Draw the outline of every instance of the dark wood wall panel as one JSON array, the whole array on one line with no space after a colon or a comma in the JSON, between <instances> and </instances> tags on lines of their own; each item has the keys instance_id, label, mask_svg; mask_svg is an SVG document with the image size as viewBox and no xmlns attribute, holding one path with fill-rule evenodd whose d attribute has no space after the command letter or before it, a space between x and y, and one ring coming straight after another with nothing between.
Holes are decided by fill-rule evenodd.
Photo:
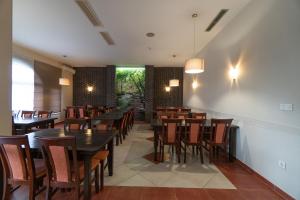
<instances>
[{"instance_id":1,"label":"dark wood wall panel","mask_svg":"<svg viewBox=\"0 0 300 200\"><path fill-rule=\"evenodd\" d=\"M110 65L106 67L106 100L106 105L109 106L116 106L116 102L115 87L115 81L116 67L112 65Z\"/></svg>"},{"instance_id":2,"label":"dark wood wall panel","mask_svg":"<svg viewBox=\"0 0 300 200\"><path fill-rule=\"evenodd\" d=\"M61 88L58 81L61 76L62 71L61 70L61 69L55 67L39 61L35 61L34 64L34 110L49 110L53 111L58 112L61 110Z\"/></svg>"},{"instance_id":3,"label":"dark wood wall panel","mask_svg":"<svg viewBox=\"0 0 300 200\"><path fill-rule=\"evenodd\" d=\"M73 104L76 106L87 105L105 105L106 103L106 68L102 67L79 67L81 68L76 68L76 71L73 82L74 82L73 91ZM93 86L94 88L93 92L88 92L87 89L88 86Z\"/></svg>"},{"instance_id":4,"label":"dark wood wall panel","mask_svg":"<svg viewBox=\"0 0 300 200\"><path fill-rule=\"evenodd\" d=\"M183 68L179 67L155 67L154 70L154 108L158 106L182 106L183 102ZM179 87L172 87L170 92L166 92L165 90L165 86L169 84L169 80L174 78L179 79L180 83Z\"/></svg>"},{"instance_id":5,"label":"dark wood wall panel","mask_svg":"<svg viewBox=\"0 0 300 200\"><path fill-rule=\"evenodd\" d=\"M145 65L145 121L150 122L151 118L152 120L152 115L154 99L154 66L147 65L146 67Z\"/></svg>"}]
</instances>

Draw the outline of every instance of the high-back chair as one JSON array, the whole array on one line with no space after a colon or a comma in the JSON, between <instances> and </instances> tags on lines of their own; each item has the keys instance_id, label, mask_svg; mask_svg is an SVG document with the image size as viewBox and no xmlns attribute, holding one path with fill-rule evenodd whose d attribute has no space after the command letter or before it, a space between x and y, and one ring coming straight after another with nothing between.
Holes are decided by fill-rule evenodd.
<instances>
[{"instance_id":1,"label":"high-back chair","mask_svg":"<svg viewBox=\"0 0 300 200\"><path fill-rule=\"evenodd\" d=\"M191 109L189 108L181 108L183 107L177 109L179 110L177 111L182 112L187 112L187 113L191 112Z\"/></svg>"},{"instance_id":2,"label":"high-back chair","mask_svg":"<svg viewBox=\"0 0 300 200\"><path fill-rule=\"evenodd\" d=\"M201 119L206 119L207 118L207 114L205 113L192 113L192 118Z\"/></svg>"},{"instance_id":3,"label":"high-back chair","mask_svg":"<svg viewBox=\"0 0 300 200\"><path fill-rule=\"evenodd\" d=\"M180 137L179 132L182 130L179 130L181 125L182 121L181 119L162 119L162 130L159 136L159 143L161 156L161 160L163 163L164 159L164 146L167 145L171 146L173 151L174 146L176 149L176 153L178 157L178 162L180 162Z\"/></svg>"},{"instance_id":4,"label":"high-back chair","mask_svg":"<svg viewBox=\"0 0 300 200\"><path fill-rule=\"evenodd\" d=\"M102 131L111 130L113 129L113 125L114 121L112 120L101 120L101 122L97 124L96 123L95 130Z\"/></svg>"},{"instance_id":5,"label":"high-back chair","mask_svg":"<svg viewBox=\"0 0 300 200\"><path fill-rule=\"evenodd\" d=\"M86 115L86 111L85 107L81 106L76 108L78 109L77 110L78 114L77 113L78 117L78 118L82 119L87 118Z\"/></svg>"},{"instance_id":6,"label":"high-back chair","mask_svg":"<svg viewBox=\"0 0 300 200\"><path fill-rule=\"evenodd\" d=\"M80 199L80 184L84 179L84 167L83 163L78 161L77 158L76 139L72 136L60 137L62 138L53 137L49 138L43 137L38 138L41 145L41 148L47 170L47 185L46 199L51 199L52 195L57 191L53 188L60 188L64 189L66 188L75 189L75 199ZM95 188L96 192L99 192L99 161L92 158L91 163L91 168L95 173Z\"/></svg>"},{"instance_id":7,"label":"high-back chair","mask_svg":"<svg viewBox=\"0 0 300 200\"><path fill-rule=\"evenodd\" d=\"M158 111L157 114L157 119L162 120L163 119L167 119L171 117L171 114L165 111Z\"/></svg>"},{"instance_id":8,"label":"high-back chair","mask_svg":"<svg viewBox=\"0 0 300 200\"><path fill-rule=\"evenodd\" d=\"M193 153L194 151L194 147L196 147L197 154L198 154L198 150L200 150L200 153L201 163L203 163L203 152L201 147L203 136L205 124L205 120L204 119L200 119L188 118L186 119L185 120L185 126L183 142L184 142L184 164L186 161L186 151L188 146L192 146L193 148Z\"/></svg>"},{"instance_id":9,"label":"high-back chair","mask_svg":"<svg viewBox=\"0 0 300 200\"><path fill-rule=\"evenodd\" d=\"M221 149L226 152L227 151L228 141L228 136L233 119L211 119L210 135L209 139L204 139L204 141L203 148L209 151L209 159L211 163L212 161L213 156L213 152L214 150L218 151L218 149Z\"/></svg>"},{"instance_id":10,"label":"high-back chair","mask_svg":"<svg viewBox=\"0 0 300 200\"><path fill-rule=\"evenodd\" d=\"M85 119L65 119L64 124L64 130L68 132L84 131L85 127L86 127L87 123Z\"/></svg>"},{"instance_id":11,"label":"high-back chair","mask_svg":"<svg viewBox=\"0 0 300 200\"><path fill-rule=\"evenodd\" d=\"M175 118L182 119L183 120L187 118L188 118L188 116L189 114L185 112L179 112L175 114Z\"/></svg>"},{"instance_id":12,"label":"high-back chair","mask_svg":"<svg viewBox=\"0 0 300 200\"><path fill-rule=\"evenodd\" d=\"M68 106L65 111L65 118L67 119L72 118L76 118L76 107L72 106Z\"/></svg>"},{"instance_id":13,"label":"high-back chair","mask_svg":"<svg viewBox=\"0 0 300 200\"><path fill-rule=\"evenodd\" d=\"M43 118L43 119L51 117L52 112L50 111L38 111L37 114L38 118Z\"/></svg>"},{"instance_id":14,"label":"high-back chair","mask_svg":"<svg viewBox=\"0 0 300 200\"><path fill-rule=\"evenodd\" d=\"M35 111L22 111L21 113L21 117L25 119L29 119L34 117Z\"/></svg>"},{"instance_id":15,"label":"high-back chair","mask_svg":"<svg viewBox=\"0 0 300 200\"><path fill-rule=\"evenodd\" d=\"M22 136L0 137L0 153L3 165L4 170L6 175L5 192L5 199L9 199L10 189L9 185L13 186L20 185L25 185L29 186L29 195L28 199L32 200L36 198L34 197L42 190L38 190L40 185L43 183L43 179L46 175L46 169L43 160L39 159L33 159L31 155L27 135Z\"/></svg>"}]
</instances>

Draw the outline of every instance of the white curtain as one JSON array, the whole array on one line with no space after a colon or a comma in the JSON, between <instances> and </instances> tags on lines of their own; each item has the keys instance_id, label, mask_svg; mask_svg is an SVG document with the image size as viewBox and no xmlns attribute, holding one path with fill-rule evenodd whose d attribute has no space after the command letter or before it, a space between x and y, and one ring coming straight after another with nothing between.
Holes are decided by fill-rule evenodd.
<instances>
[{"instance_id":1,"label":"white curtain","mask_svg":"<svg viewBox=\"0 0 300 200\"><path fill-rule=\"evenodd\" d=\"M12 60L12 109L13 111L20 110L33 110L34 104L34 76L33 63L24 59L15 57Z\"/></svg>"}]
</instances>

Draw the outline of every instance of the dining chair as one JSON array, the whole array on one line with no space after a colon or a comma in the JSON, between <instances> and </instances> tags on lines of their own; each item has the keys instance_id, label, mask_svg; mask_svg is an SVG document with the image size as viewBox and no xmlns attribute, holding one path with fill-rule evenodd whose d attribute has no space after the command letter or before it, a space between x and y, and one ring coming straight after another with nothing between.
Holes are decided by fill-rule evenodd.
<instances>
[{"instance_id":1,"label":"dining chair","mask_svg":"<svg viewBox=\"0 0 300 200\"><path fill-rule=\"evenodd\" d=\"M171 114L167 112L163 111L158 111L157 114L157 119L161 120L164 119L168 119L170 116L171 118Z\"/></svg>"},{"instance_id":2,"label":"dining chair","mask_svg":"<svg viewBox=\"0 0 300 200\"><path fill-rule=\"evenodd\" d=\"M159 141L160 151L161 161L164 162L164 146L167 145L171 146L172 148L172 154L173 152L174 147L175 147L178 160L179 164L180 162L180 152L181 150L179 138L179 134L181 130L179 130L181 125L182 121L181 119L162 119L162 130L159 135Z\"/></svg>"},{"instance_id":3,"label":"dining chair","mask_svg":"<svg viewBox=\"0 0 300 200\"><path fill-rule=\"evenodd\" d=\"M189 108L182 108L182 107L177 110L180 112L187 112L187 113L191 112L191 109Z\"/></svg>"},{"instance_id":4,"label":"dining chair","mask_svg":"<svg viewBox=\"0 0 300 200\"><path fill-rule=\"evenodd\" d=\"M77 108L77 113L78 117L76 118L85 119L90 118L86 116L86 110L84 106L80 106L78 107Z\"/></svg>"},{"instance_id":5,"label":"dining chair","mask_svg":"<svg viewBox=\"0 0 300 200\"><path fill-rule=\"evenodd\" d=\"M85 128L87 124L87 121L84 119L65 119L64 124L64 130L68 132L84 131Z\"/></svg>"},{"instance_id":6,"label":"dining chair","mask_svg":"<svg viewBox=\"0 0 300 200\"><path fill-rule=\"evenodd\" d=\"M189 118L185 119L185 125L184 136L182 140L184 144L184 163L186 163L186 159L187 149L188 146L192 146L194 151L194 147L196 147L197 155L198 153L198 149L200 152L200 157L202 165L203 163L203 151L201 146L202 142L205 124L205 120L203 119L202 119Z\"/></svg>"},{"instance_id":7,"label":"dining chair","mask_svg":"<svg viewBox=\"0 0 300 200\"><path fill-rule=\"evenodd\" d=\"M101 120L101 122L95 125L95 130L103 131L106 130L112 130L113 128L114 121L112 120Z\"/></svg>"},{"instance_id":8,"label":"dining chair","mask_svg":"<svg viewBox=\"0 0 300 200\"><path fill-rule=\"evenodd\" d=\"M179 112L175 114L175 118L182 119L183 120L187 118L188 118L189 114L185 112Z\"/></svg>"},{"instance_id":9,"label":"dining chair","mask_svg":"<svg viewBox=\"0 0 300 200\"><path fill-rule=\"evenodd\" d=\"M82 161L78 161L77 156L77 150L76 141L75 137L71 136L60 137L62 138L54 137L39 137L37 138L40 143L43 156L46 167L47 178L46 191L46 199L50 200L58 188L63 189L75 189L75 199L80 199L81 194L80 189L80 185L84 180L84 165ZM96 193L100 192L99 191L99 161L95 159L91 159L91 169L95 175L94 180Z\"/></svg>"},{"instance_id":10,"label":"dining chair","mask_svg":"<svg viewBox=\"0 0 300 200\"><path fill-rule=\"evenodd\" d=\"M209 152L209 162L211 163L212 161L214 152L218 152L219 149L223 150L225 152L227 151L228 141L228 136L233 119L211 119L211 123L210 130L209 138L204 138L203 142L202 147Z\"/></svg>"},{"instance_id":11,"label":"dining chair","mask_svg":"<svg viewBox=\"0 0 300 200\"><path fill-rule=\"evenodd\" d=\"M43 118L43 119L51 117L52 113L52 111L38 111L37 114L38 118Z\"/></svg>"},{"instance_id":12,"label":"dining chair","mask_svg":"<svg viewBox=\"0 0 300 200\"><path fill-rule=\"evenodd\" d=\"M206 119L207 118L207 114L205 113L192 113L192 118L201 119Z\"/></svg>"},{"instance_id":13,"label":"dining chair","mask_svg":"<svg viewBox=\"0 0 300 200\"><path fill-rule=\"evenodd\" d=\"M21 135L23 136L18 136L0 137L0 153L3 166L6 177L4 187L5 195L5 199L9 199L10 193L10 188L16 186L23 185L27 185L29 188L29 194L28 199L33 200L36 196L46 188L39 187L43 185L43 179L46 175L46 169L44 163L42 159L33 159L31 154L27 135ZM15 187L12 191L15 191L19 187Z\"/></svg>"},{"instance_id":14,"label":"dining chair","mask_svg":"<svg viewBox=\"0 0 300 200\"><path fill-rule=\"evenodd\" d=\"M72 118L76 118L76 107L72 106L68 106L67 108L66 106L65 115L66 120L67 119Z\"/></svg>"},{"instance_id":15,"label":"dining chair","mask_svg":"<svg viewBox=\"0 0 300 200\"><path fill-rule=\"evenodd\" d=\"M22 111L21 113L21 117L25 119L29 119L34 117L35 111Z\"/></svg>"}]
</instances>

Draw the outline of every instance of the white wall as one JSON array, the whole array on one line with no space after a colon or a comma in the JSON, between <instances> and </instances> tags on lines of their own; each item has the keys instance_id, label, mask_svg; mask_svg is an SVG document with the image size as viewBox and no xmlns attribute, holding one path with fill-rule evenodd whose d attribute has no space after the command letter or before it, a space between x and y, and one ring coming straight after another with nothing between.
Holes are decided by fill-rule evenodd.
<instances>
[{"instance_id":1,"label":"white wall","mask_svg":"<svg viewBox=\"0 0 300 200\"><path fill-rule=\"evenodd\" d=\"M199 56L205 58L206 68L204 73L197 76L201 86L195 90L190 89L193 77L185 74L184 81L184 104L196 110L203 110L213 117L231 117L235 119L235 123L241 126L237 140L237 158L249 166L270 181L295 198L300 199L300 117L300 19L300 0L253 0L248 6L200 52ZM230 64L240 63L240 77L236 83L232 83L228 75ZM294 112L284 112L279 110L279 103L292 103L294 107ZM286 162L286 169L279 168L278 163L279 159Z\"/></svg>"},{"instance_id":2,"label":"white wall","mask_svg":"<svg viewBox=\"0 0 300 200\"><path fill-rule=\"evenodd\" d=\"M0 135L12 135L11 128L12 128L11 123L11 68L12 46L12 2L9 0L0 0L0 28L1 26L0 35Z\"/></svg>"},{"instance_id":3,"label":"white wall","mask_svg":"<svg viewBox=\"0 0 300 200\"><path fill-rule=\"evenodd\" d=\"M73 104L73 73L65 70L63 70L62 73L62 77L67 78L70 80L70 86L62 86L61 104L61 111L60 119L61 121L64 120L65 116L64 109L68 106L72 106Z\"/></svg>"}]
</instances>

